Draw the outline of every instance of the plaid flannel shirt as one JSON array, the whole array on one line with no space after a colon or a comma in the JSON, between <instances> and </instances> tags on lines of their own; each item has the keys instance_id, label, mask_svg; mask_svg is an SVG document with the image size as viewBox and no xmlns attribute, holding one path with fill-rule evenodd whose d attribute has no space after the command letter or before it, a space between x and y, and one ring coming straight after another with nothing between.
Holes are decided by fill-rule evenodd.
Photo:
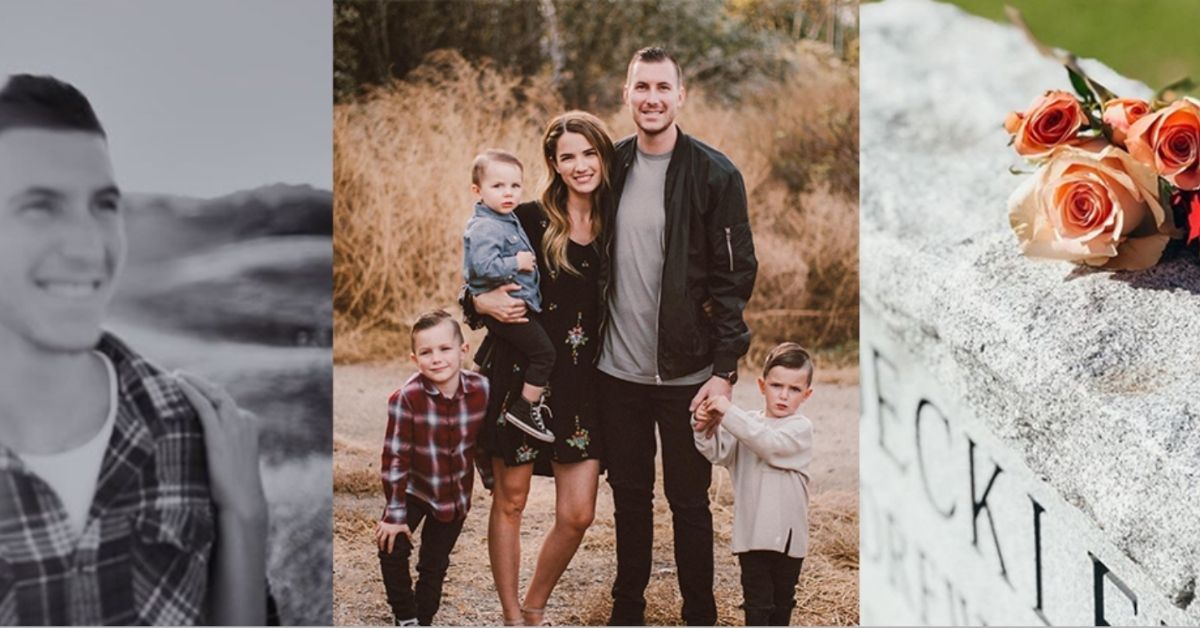
<instances>
[{"instance_id":1,"label":"plaid flannel shirt","mask_svg":"<svg viewBox=\"0 0 1200 628\"><path fill-rule=\"evenodd\" d=\"M111 359L118 377L118 406L113 433L103 461L93 502L83 534L74 539L60 501L49 486L26 469L17 455L0 446L0 625L77 624L91 625L130 624L192 624L204 622L210 558L215 528L203 439L198 417L174 379L143 360L110 334L103 334L97 349Z\"/></svg>"},{"instance_id":2,"label":"plaid flannel shirt","mask_svg":"<svg viewBox=\"0 0 1200 628\"><path fill-rule=\"evenodd\" d=\"M451 398L444 397L435 386L418 373L409 378L403 386L391 395L388 405L388 425L382 456L381 477L387 504L382 521L394 524L407 524L406 494L412 495L430 505L437 520L445 522L466 517L469 508L474 477L471 457L485 476L489 470L483 452L475 446L487 406L489 383L482 375L462 370L458 392Z\"/></svg>"}]
</instances>

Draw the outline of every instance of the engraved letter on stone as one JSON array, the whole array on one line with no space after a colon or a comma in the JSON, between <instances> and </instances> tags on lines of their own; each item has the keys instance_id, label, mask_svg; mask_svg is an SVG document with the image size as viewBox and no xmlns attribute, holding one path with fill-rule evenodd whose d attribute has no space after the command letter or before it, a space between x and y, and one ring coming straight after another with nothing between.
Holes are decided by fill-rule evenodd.
<instances>
[{"instance_id":1,"label":"engraved letter on stone","mask_svg":"<svg viewBox=\"0 0 1200 628\"><path fill-rule=\"evenodd\" d=\"M895 424L897 417L895 407L885 397L880 374L881 366L886 366L894 375L896 371L895 366L876 349L872 347L873 369L877 407L878 431L878 443L880 448L897 466L901 472L906 472L908 464L900 459L887 445L885 412L891 416L891 421Z\"/></svg>"},{"instance_id":2,"label":"engraved letter on stone","mask_svg":"<svg viewBox=\"0 0 1200 628\"><path fill-rule=\"evenodd\" d=\"M996 479L1002 470L997 464L981 496L976 500L975 445L974 441L968 438L969 447L970 489L972 508L973 545L979 550L978 519L980 513L986 510L989 527L998 559L1000 563L1001 574L1007 583L1012 584L1009 580L1005 563L998 539L991 507L987 502L989 494L994 485Z\"/></svg>"},{"instance_id":3,"label":"engraved letter on stone","mask_svg":"<svg viewBox=\"0 0 1200 628\"><path fill-rule=\"evenodd\" d=\"M918 467L921 475L922 483L926 496L934 510L946 519L952 518L956 510L956 505L952 500L948 507L940 507L937 503L928 476L928 469L925 458L926 448L923 444L922 420L927 414L936 413L936 417L940 420L945 429L947 445L948 447L950 439L950 425L948 419L930 400L922 399L917 408L915 432Z\"/></svg>"}]
</instances>

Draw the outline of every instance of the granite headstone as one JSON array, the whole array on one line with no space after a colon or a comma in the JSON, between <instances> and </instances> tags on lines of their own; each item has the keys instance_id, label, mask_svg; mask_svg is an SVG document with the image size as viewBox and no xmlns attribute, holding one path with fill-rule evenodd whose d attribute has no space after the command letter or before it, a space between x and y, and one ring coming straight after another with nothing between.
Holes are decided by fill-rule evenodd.
<instances>
[{"instance_id":1,"label":"granite headstone","mask_svg":"<svg viewBox=\"0 0 1200 628\"><path fill-rule=\"evenodd\" d=\"M1008 168L1023 165L1008 146L1002 122L1008 111L1023 110L1045 89L1071 89L1063 67L1039 54L1019 31L928 0L890 0L861 7L861 116L862 620L863 624L1200 625L1200 602L1194 601L1200 562L1200 260L1182 253L1145 272L1115 273L1023 257L1007 223L1006 200L1022 179ZM1082 67L1119 95L1147 97L1152 91L1086 59Z\"/></svg>"}]
</instances>

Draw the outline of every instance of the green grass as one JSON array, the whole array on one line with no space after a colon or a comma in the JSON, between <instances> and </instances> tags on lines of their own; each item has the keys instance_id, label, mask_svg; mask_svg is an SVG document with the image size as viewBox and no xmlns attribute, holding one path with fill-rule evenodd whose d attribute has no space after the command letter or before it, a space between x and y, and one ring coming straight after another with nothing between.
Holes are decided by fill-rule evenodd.
<instances>
[{"instance_id":1,"label":"green grass","mask_svg":"<svg viewBox=\"0 0 1200 628\"><path fill-rule=\"evenodd\" d=\"M1047 44L1073 52L1080 57L1097 59L1125 76L1137 79L1156 89L1187 76L1200 82L1200 46L1197 42L1200 25L1200 2L1192 0L985 0L949 0L949 2L977 15L1007 23L1003 6L1009 4L1020 10L1033 33Z\"/></svg>"}]
</instances>

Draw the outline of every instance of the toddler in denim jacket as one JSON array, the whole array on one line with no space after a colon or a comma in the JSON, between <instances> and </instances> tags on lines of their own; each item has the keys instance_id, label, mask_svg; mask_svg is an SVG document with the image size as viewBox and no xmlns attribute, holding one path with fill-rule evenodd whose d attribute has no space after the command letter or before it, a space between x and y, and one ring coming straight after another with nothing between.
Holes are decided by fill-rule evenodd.
<instances>
[{"instance_id":1,"label":"toddler in denim jacket","mask_svg":"<svg viewBox=\"0 0 1200 628\"><path fill-rule=\"evenodd\" d=\"M532 245L514 212L520 200L523 166L516 156L506 151L492 149L477 155L472 168L472 193L480 196L464 234L464 278L471 293L477 295L506 284L515 283L521 287L511 295L524 301L532 312L541 312L538 269ZM508 341L528 359L521 396L510 399L502 418L536 439L553 443L554 435L544 426L542 397L556 357L553 344L540 324L532 317L525 323L502 323L491 317L483 316L488 332Z\"/></svg>"}]
</instances>

